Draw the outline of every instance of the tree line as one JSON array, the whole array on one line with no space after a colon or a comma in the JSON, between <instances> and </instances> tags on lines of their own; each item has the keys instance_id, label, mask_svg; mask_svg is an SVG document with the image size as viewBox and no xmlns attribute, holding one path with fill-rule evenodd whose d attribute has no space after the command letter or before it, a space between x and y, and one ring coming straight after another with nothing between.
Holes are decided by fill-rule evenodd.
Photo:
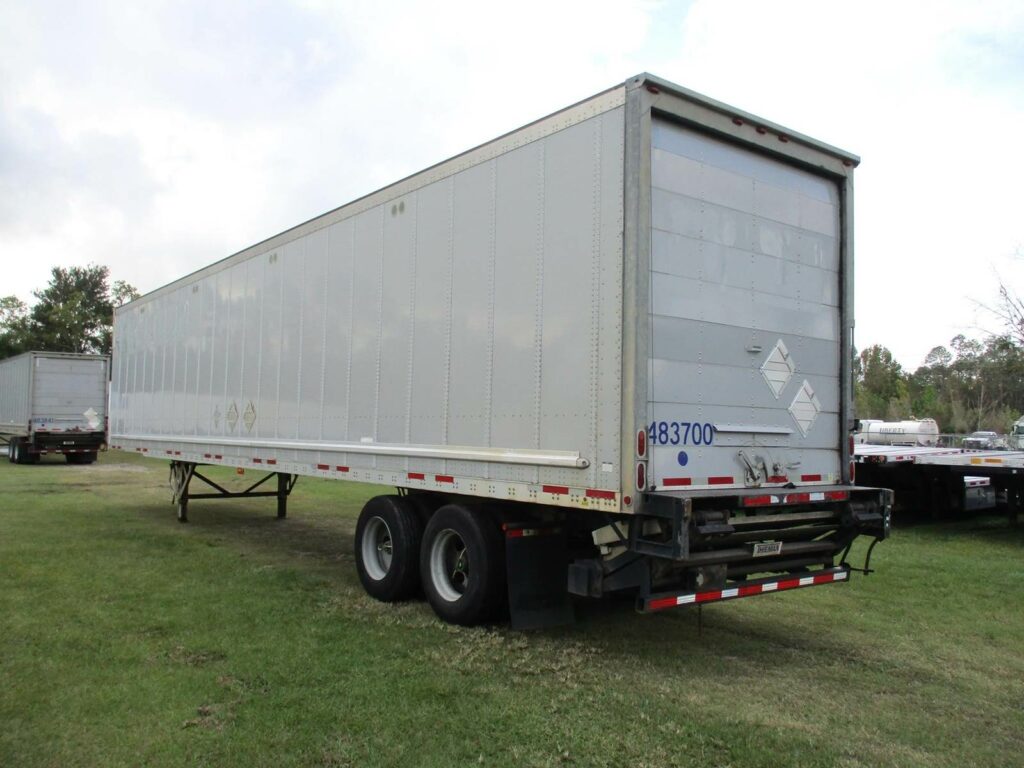
<instances>
[{"instance_id":1,"label":"tree line","mask_svg":"<svg viewBox=\"0 0 1024 768\"><path fill-rule=\"evenodd\" d=\"M63 352L110 354L114 308L138 297L140 292L126 282L118 280L111 283L109 267L90 264L84 267L53 267L47 287L33 292L36 301L31 307L14 295L0 297L0 359L32 350Z\"/></svg>"},{"instance_id":2,"label":"tree line","mask_svg":"<svg viewBox=\"0 0 1024 768\"><path fill-rule=\"evenodd\" d=\"M942 433L968 433L979 429L1006 433L1014 421L1024 413L1024 347L1010 333L988 337L982 341L958 335L947 345L933 348L922 365L912 372L905 372L886 347L876 345L861 351L855 361L855 404L858 418L897 420L912 418L935 418Z\"/></svg>"}]
</instances>

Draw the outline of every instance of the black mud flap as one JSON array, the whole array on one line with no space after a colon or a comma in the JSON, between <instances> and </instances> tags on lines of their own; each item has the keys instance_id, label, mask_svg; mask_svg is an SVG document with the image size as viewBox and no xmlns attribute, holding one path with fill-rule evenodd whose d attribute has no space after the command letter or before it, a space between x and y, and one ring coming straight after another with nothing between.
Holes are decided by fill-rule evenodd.
<instances>
[{"instance_id":1,"label":"black mud flap","mask_svg":"<svg viewBox=\"0 0 1024 768\"><path fill-rule=\"evenodd\" d=\"M529 630L573 624L575 620L567 586L566 535L563 528L535 526L527 524L508 524L505 529L508 594L512 630Z\"/></svg>"}]
</instances>

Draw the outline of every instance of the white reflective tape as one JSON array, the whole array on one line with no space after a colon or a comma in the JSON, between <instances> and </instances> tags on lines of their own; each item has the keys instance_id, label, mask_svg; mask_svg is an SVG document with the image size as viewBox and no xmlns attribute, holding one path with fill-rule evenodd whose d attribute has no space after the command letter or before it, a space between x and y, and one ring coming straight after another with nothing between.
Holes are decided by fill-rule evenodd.
<instances>
[{"instance_id":1,"label":"white reflective tape","mask_svg":"<svg viewBox=\"0 0 1024 768\"><path fill-rule=\"evenodd\" d=\"M810 501L823 501L825 497L823 492L815 492L810 494Z\"/></svg>"},{"instance_id":2,"label":"white reflective tape","mask_svg":"<svg viewBox=\"0 0 1024 768\"><path fill-rule=\"evenodd\" d=\"M768 583L761 585L761 592L768 592L777 590L778 585L777 581L772 583Z\"/></svg>"},{"instance_id":3,"label":"white reflective tape","mask_svg":"<svg viewBox=\"0 0 1024 768\"><path fill-rule=\"evenodd\" d=\"M833 579L834 581L845 580L848 574L846 571L835 572Z\"/></svg>"},{"instance_id":4,"label":"white reflective tape","mask_svg":"<svg viewBox=\"0 0 1024 768\"><path fill-rule=\"evenodd\" d=\"M722 589L721 596L722 599L737 597L739 592L738 588Z\"/></svg>"},{"instance_id":5,"label":"white reflective tape","mask_svg":"<svg viewBox=\"0 0 1024 768\"><path fill-rule=\"evenodd\" d=\"M681 595L676 598L677 605L681 605L693 603L696 601L696 594L690 594L688 595Z\"/></svg>"},{"instance_id":6,"label":"white reflective tape","mask_svg":"<svg viewBox=\"0 0 1024 768\"><path fill-rule=\"evenodd\" d=\"M814 577L812 576L810 577L801 577L799 581L800 586L806 586L814 584Z\"/></svg>"}]
</instances>

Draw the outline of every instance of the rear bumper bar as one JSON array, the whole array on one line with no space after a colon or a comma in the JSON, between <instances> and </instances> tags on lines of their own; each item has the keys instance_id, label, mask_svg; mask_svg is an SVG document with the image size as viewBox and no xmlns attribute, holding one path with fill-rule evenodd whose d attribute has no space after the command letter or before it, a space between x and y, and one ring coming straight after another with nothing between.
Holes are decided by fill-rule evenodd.
<instances>
[{"instance_id":1,"label":"rear bumper bar","mask_svg":"<svg viewBox=\"0 0 1024 768\"><path fill-rule=\"evenodd\" d=\"M637 599L637 610L644 613L654 612L687 605L695 605L796 589L845 581L849 580L850 568L846 566L837 566L800 575L736 582L726 588L703 591L679 593L658 593Z\"/></svg>"}]
</instances>

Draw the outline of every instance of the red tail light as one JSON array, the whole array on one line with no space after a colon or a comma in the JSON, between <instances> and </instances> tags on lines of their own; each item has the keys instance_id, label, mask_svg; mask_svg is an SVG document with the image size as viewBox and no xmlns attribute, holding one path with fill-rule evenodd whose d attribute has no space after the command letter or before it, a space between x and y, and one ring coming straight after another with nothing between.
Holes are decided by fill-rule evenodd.
<instances>
[{"instance_id":1,"label":"red tail light","mask_svg":"<svg viewBox=\"0 0 1024 768\"><path fill-rule=\"evenodd\" d=\"M647 442L647 434L645 429L642 429L637 432L636 444L637 456L640 458L646 458Z\"/></svg>"},{"instance_id":2,"label":"red tail light","mask_svg":"<svg viewBox=\"0 0 1024 768\"><path fill-rule=\"evenodd\" d=\"M854 485L855 481L855 476L856 472L855 468L854 451L854 446L855 444L854 437L851 433L849 436L849 482Z\"/></svg>"},{"instance_id":3,"label":"red tail light","mask_svg":"<svg viewBox=\"0 0 1024 768\"><path fill-rule=\"evenodd\" d=\"M642 491L646 489L646 464L643 462L638 462L636 466L636 487L638 491Z\"/></svg>"}]
</instances>

